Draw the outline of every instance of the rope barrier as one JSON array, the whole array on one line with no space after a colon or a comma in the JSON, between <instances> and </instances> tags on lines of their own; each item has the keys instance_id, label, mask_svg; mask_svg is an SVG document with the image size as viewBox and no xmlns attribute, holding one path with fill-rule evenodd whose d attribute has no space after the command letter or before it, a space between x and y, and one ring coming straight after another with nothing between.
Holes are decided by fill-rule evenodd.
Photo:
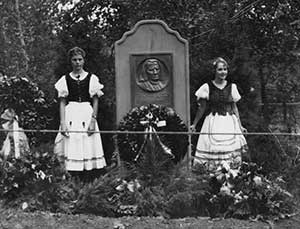
<instances>
[{"instance_id":1,"label":"rope barrier","mask_svg":"<svg viewBox=\"0 0 300 229\"><path fill-rule=\"evenodd\" d=\"M284 133L264 132L255 132L235 133L209 133L193 132L189 131L185 132L171 131L156 131L156 134L175 135L200 135L198 134L205 135L235 135L264 136L293 136L297 137L300 136L300 133L288 133L282 132ZM145 131L130 131L110 130L100 130L98 131L89 131L87 132L93 133L110 134L145 134ZM53 130L45 129L41 130L31 129L11 130L8 130L0 129L0 132L17 132L44 133L54 133L63 132L59 130ZM84 130L75 130L66 131L69 133L88 133Z\"/></svg>"}]
</instances>

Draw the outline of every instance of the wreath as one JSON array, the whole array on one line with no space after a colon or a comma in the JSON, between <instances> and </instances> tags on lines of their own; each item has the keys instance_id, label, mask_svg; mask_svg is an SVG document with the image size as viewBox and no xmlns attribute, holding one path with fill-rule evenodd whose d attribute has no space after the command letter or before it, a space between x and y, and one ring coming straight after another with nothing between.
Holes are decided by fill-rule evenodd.
<instances>
[{"instance_id":1,"label":"wreath","mask_svg":"<svg viewBox=\"0 0 300 229\"><path fill-rule=\"evenodd\" d=\"M0 88L1 92L0 99L0 115L6 108L11 108L18 114L20 126L25 129L46 129L52 120L51 114L49 114L49 110L52 105L52 101L48 101L44 93L36 84L29 80L25 77L16 76L10 77L6 76L2 76L0 79ZM50 135L45 133L25 133L29 138L31 145L35 145L49 139Z\"/></svg>"},{"instance_id":2,"label":"wreath","mask_svg":"<svg viewBox=\"0 0 300 229\"><path fill-rule=\"evenodd\" d=\"M146 106L142 106L133 108L121 121L118 128L119 131L146 131L145 123L150 121L155 131L159 132L160 131L168 132L169 131L182 132L186 132L188 129L181 118L177 115L173 109L169 107L152 104ZM137 156L145 140L145 134L133 134L129 133L123 134L122 133L117 135L117 139L120 156L121 159L128 162L133 162ZM158 134L158 137L162 144L169 148L174 156L173 161L176 162L180 161L185 155L187 151L188 143L188 135L184 134Z\"/></svg>"}]
</instances>

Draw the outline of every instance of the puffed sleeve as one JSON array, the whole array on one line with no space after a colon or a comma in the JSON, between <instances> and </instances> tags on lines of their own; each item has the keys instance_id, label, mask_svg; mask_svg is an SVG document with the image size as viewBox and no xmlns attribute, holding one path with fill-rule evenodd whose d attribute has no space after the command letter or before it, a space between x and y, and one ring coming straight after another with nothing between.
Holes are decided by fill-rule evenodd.
<instances>
[{"instance_id":1,"label":"puffed sleeve","mask_svg":"<svg viewBox=\"0 0 300 229\"><path fill-rule=\"evenodd\" d=\"M197 100L201 99L205 99L208 100L209 98L209 87L207 83L203 84L196 92L195 95L197 98Z\"/></svg>"},{"instance_id":2,"label":"puffed sleeve","mask_svg":"<svg viewBox=\"0 0 300 229\"><path fill-rule=\"evenodd\" d=\"M232 86L232 97L234 102L238 102L241 98L241 97L238 91L236 84L233 83Z\"/></svg>"},{"instance_id":3,"label":"puffed sleeve","mask_svg":"<svg viewBox=\"0 0 300 229\"><path fill-rule=\"evenodd\" d=\"M58 97L67 97L69 93L66 81L65 76L63 76L55 83L55 87L58 92Z\"/></svg>"},{"instance_id":4,"label":"puffed sleeve","mask_svg":"<svg viewBox=\"0 0 300 229\"><path fill-rule=\"evenodd\" d=\"M90 96L91 98L96 95L99 97L105 94L103 92L102 90L104 87L104 85L100 83L98 77L96 75L92 74L91 77L90 81L89 90Z\"/></svg>"}]
</instances>

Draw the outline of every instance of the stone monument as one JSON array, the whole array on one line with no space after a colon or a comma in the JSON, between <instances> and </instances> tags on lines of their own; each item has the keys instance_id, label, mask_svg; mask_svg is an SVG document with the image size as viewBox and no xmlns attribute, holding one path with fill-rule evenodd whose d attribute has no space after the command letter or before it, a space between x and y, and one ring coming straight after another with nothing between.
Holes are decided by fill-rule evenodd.
<instances>
[{"instance_id":1,"label":"stone monument","mask_svg":"<svg viewBox=\"0 0 300 229\"><path fill-rule=\"evenodd\" d=\"M162 105L172 107L185 123L189 127L190 111L189 88L189 72L188 49L188 42L180 36L178 32L171 29L162 20L142 20L137 23L132 30L124 33L121 39L115 43L115 55L116 85L117 123L134 107L151 104Z\"/></svg>"}]
</instances>

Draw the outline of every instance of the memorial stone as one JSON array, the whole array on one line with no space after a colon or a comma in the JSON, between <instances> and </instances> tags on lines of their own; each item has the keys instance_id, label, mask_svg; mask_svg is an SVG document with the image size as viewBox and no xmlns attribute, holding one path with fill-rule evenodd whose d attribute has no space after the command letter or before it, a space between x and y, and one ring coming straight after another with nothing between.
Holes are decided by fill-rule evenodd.
<instances>
[{"instance_id":1,"label":"memorial stone","mask_svg":"<svg viewBox=\"0 0 300 229\"><path fill-rule=\"evenodd\" d=\"M116 86L117 123L134 107L145 105L154 104L166 106L173 108L186 124L189 125L190 112L189 89L189 73L188 50L188 42L180 36L178 32L171 29L162 20L142 20L137 23L132 30L124 33L121 39L115 43L115 54Z\"/></svg>"}]
</instances>

